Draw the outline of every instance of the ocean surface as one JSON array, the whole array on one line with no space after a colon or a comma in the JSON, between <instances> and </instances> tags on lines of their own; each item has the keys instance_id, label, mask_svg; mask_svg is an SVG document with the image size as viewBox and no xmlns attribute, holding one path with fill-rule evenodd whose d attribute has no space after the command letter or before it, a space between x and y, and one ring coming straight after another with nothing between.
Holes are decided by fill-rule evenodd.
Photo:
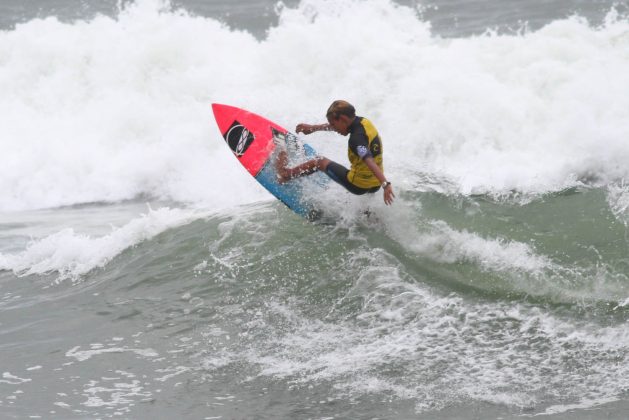
<instances>
[{"instance_id":1,"label":"ocean surface","mask_svg":"<svg viewBox=\"0 0 629 420\"><path fill-rule=\"evenodd\" d=\"M3 0L0 6L0 419L478 419L627 419L629 415L629 2L600 0L449 0L392 2L388 0L192 1ZM292 129L300 122L321 123L333 99L347 99L377 126L383 139L385 171L398 196L393 206L385 207L381 195L355 198L333 184L321 199L329 221L309 224L276 201L238 165L216 128L210 108L212 101L247 108ZM324 155L346 164L346 139L331 132L303 137Z\"/></svg>"}]
</instances>

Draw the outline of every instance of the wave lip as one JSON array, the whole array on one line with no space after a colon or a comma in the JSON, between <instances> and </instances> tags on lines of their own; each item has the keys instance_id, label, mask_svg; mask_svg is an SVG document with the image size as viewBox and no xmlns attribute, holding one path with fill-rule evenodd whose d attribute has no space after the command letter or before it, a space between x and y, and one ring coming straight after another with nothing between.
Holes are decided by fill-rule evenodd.
<instances>
[{"instance_id":1,"label":"wave lip","mask_svg":"<svg viewBox=\"0 0 629 420\"><path fill-rule=\"evenodd\" d=\"M161 208L157 210L150 209L147 213L118 228L114 228L111 233L100 237L94 237L84 234L76 233L73 228L67 228L45 237L34 241L23 251L13 254L0 254L0 270L10 270L17 276L38 275L58 273L57 281L68 279L77 279L95 269L104 267L111 260L125 250L145 240L152 238L168 229L185 224L199 217L197 212L178 209Z\"/></svg>"}]
</instances>

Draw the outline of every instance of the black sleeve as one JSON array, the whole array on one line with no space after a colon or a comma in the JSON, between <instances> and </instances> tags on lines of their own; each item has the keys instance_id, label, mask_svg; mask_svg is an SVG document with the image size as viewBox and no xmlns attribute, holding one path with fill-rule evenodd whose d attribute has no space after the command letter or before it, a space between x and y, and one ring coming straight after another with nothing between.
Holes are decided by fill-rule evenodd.
<instances>
[{"instance_id":1,"label":"black sleeve","mask_svg":"<svg viewBox=\"0 0 629 420\"><path fill-rule=\"evenodd\" d=\"M364 159L367 157L373 157L369 149L369 144L368 139L365 133L357 132L350 135L349 143L349 147L351 151L362 159Z\"/></svg>"}]
</instances>

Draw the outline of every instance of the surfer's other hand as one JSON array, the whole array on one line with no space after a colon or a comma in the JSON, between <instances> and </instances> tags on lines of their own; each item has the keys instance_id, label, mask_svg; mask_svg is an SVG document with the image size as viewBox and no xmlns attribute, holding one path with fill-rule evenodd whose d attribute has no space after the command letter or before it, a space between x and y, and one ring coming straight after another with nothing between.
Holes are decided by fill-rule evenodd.
<instances>
[{"instance_id":1,"label":"surfer's other hand","mask_svg":"<svg viewBox=\"0 0 629 420\"><path fill-rule=\"evenodd\" d=\"M395 196L391 183L384 188L384 201L386 205L391 205Z\"/></svg>"}]
</instances>

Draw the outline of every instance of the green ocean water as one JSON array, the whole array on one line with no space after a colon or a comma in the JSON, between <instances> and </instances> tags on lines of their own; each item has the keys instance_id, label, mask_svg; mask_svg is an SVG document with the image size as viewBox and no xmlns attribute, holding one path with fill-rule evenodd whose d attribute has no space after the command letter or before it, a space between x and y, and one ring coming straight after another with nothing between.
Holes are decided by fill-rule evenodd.
<instances>
[{"instance_id":1,"label":"green ocean water","mask_svg":"<svg viewBox=\"0 0 629 420\"><path fill-rule=\"evenodd\" d=\"M627 385L627 298L625 225L613 215L603 189L572 189L519 203L485 197L450 197L436 193L401 193L399 209L378 209L367 219L359 211L328 225L305 222L277 203L246 206L233 214L206 214L167 230L128 249L79 278L59 279L58 273L19 276L2 272L2 360L11 360L1 386L14 390L12 400L3 399L3 412L11 418L31 416L77 418L120 416L126 418L170 417L207 418L507 418L543 414L549 418L623 418ZM107 205L100 212L116 211Z\"/></svg>"}]
</instances>

